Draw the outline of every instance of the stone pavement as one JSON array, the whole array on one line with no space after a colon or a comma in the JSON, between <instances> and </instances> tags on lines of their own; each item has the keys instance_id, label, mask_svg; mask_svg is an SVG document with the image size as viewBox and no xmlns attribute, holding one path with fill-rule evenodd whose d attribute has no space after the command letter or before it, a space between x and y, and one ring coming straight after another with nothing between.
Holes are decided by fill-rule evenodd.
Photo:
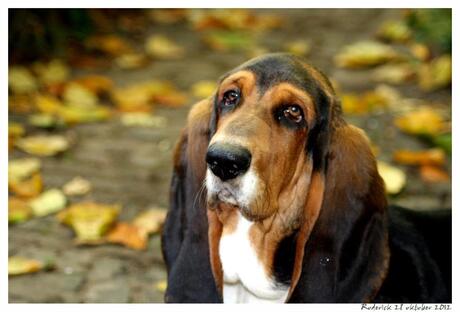
<instances>
[{"instance_id":1,"label":"stone pavement","mask_svg":"<svg viewBox=\"0 0 460 312\"><path fill-rule=\"evenodd\" d=\"M9 227L9 255L20 255L47 261L54 264L53 270L9 278L9 302L163 302L163 293L154 286L158 282L166 279L166 275L160 249L160 235L151 235L147 251L136 251L118 245L76 246L72 243L73 233L69 228L58 223L55 216L47 216ZM123 207L119 220L130 220L140 212L152 206L168 207L168 191L172 165L171 160L171 150L184 123L189 106L177 109L158 108L154 114L167 117L168 126L161 129L124 127L117 118L103 123L80 125L62 131L75 138L76 144L72 149L59 157L43 158L42 172L46 188L59 187L79 174L93 184L93 191L83 198L108 203L121 203ZM398 11L361 10L353 12L346 10L331 10L326 12L319 10L283 10L289 22L282 30L276 30L262 40L274 52L287 40L298 38L301 33L312 40L311 62L339 82L344 91L361 91L373 87L366 71L352 72L334 68L332 58L340 46L357 40L370 38L382 21L399 15ZM158 61L140 70L128 71L113 69L97 72L109 76L120 86L155 78L170 80L186 91L194 82L204 79L216 80L222 74L247 59L246 55L231 52L218 53L204 49L194 33L185 26L160 26L150 31L166 34L186 47L189 52L185 58L177 61ZM391 200L412 208L423 209L438 207L450 207L450 185L427 186L416 178L415 172L406 190L400 197ZM387 148L416 147L421 144L412 138L400 135L394 139L381 131L392 120L387 116L349 119L354 123L364 128L382 149L383 159L391 156L384 154ZM441 91L430 96L450 103L450 91ZM406 96L417 95L417 89L409 86L402 89ZM9 156L14 158L26 155L16 150ZM22 116L10 116L10 120L21 120ZM84 71L77 71L76 76L88 73Z\"/></svg>"}]
</instances>

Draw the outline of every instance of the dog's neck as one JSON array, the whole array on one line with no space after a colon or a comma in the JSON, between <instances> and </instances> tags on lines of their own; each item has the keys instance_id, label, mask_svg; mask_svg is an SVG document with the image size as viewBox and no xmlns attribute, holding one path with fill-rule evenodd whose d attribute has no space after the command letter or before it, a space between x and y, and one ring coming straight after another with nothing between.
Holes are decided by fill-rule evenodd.
<instances>
[{"instance_id":1,"label":"dog's neck","mask_svg":"<svg viewBox=\"0 0 460 312\"><path fill-rule=\"evenodd\" d=\"M225 301L230 289L238 285L249 290L249 297L278 302L285 302L288 293L290 276L292 272L295 253L295 239L292 235L295 231L295 220L290 220L291 216L282 213L278 213L261 221L251 221L245 218L238 209L221 203L213 212L221 225L220 235L218 243L213 245L216 250L211 250L211 255L218 256L222 272L221 284ZM276 258L277 251L283 241L283 251L283 257ZM249 298L246 293L243 298ZM282 272L276 269L281 268ZM278 262L280 258L282 263Z\"/></svg>"}]
</instances>

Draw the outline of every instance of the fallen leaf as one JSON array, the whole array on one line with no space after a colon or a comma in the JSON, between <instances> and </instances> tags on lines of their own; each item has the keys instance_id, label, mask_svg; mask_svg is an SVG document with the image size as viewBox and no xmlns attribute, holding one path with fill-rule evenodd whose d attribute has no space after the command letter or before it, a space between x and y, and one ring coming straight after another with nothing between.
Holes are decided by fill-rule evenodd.
<instances>
[{"instance_id":1,"label":"fallen leaf","mask_svg":"<svg viewBox=\"0 0 460 312\"><path fill-rule=\"evenodd\" d=\"M65 195L70 196L83 195L87 193L91 190L91 183L87 180L79 176L78 176L67 182L63 187L63 191Z\"/></svg>"},{"instance_id":2,"label":"fallen leaf","mask_svg":"<svg viewBox=\"0 0 460 312\"><path fill-rule=\"evenodd\" d=\"M53 60L46 64L42 63L37 63L33 65L34 70L38 75L39 80L45 85L51 85L58 84L64 82L68 79L70 74L70 70L68 66L61 60Z\"/></svg>"},{"instance_id":3,"label":"fallen leaf","mask_svg":"<svg viewBox=\"0 0 460 312\"><path fill-rule=\"evenodd\" d=\"M412 34L409 26L403 21L395 21L391 20L389 21L385 21L381 26L377 32L377 37L384 40L394 42L405 42L410 39Z\"/></svg>"},{"instance_id":4,"label":"fallen leaf","mask_svg":"<svg viewBox=\"0 0 460 312\"><path fill-rule=\"evenodd\" d=\"M418 73L419 83L420 88L425 91L431 91L446 87L451 84L452 71L452 60L450 55L444 55L431 61L430 63L421 65Z\"/></svg>"},{"instance_id":5,"label":"fallen leaf","mask_svg":"<svg viewBox=\"0 0 460 312\"><path fill-rule=\"evenodd\" d=\"M426 62L431 57L431 53L429 48L427 45L419 43L414 43L409 46L409 50L410 49L412 55L417 59L423 62Z\"/></svg>"},{"instance_id":6,"label":"fallen leaf","mask_svg":"<svg viewBox=\"0 0 460 312\"><path fill-rule=\"evenodd\" d=\"M25 134L25 130L22 124L14 122L9 122L8 125L8 135L9 137L13 137L15 138L23 136Z\"/></svg>"},{"instance_id":7,"label":"fallen leaf","mask_svg":"<svg viewBox=\"0 0 460 312\"><path fill-rule=\"evenodd\" d=\"M20 181L12 181L9 184L9 189L17 195L17 196L22 197L30 198L38 196L42 192L43 188L43 181L41 175L38 173L34 173L30 178Z\"/></svg>"},{"instance_id":8,"label":"fallen leaf","mask_svg":"<svg viewBox=\"0 0 460 312\"><path fill-rule=\"evenodd\" d=\"M22 257L14 256L8 258L8 275L18 275L32 273L36 272L40 270L44 267L43 263L37 260L24 258Z\"/></svg>"},{"instance_id":9,"label":"fallen leaf","mask_svg":"<svg viewBox=\"0 0 460 312\"><path fill-rule=\"evenodd\" d=\"M161 292L165 292L167 287L167 281L165 280L161 280L159 281L154 284L154 288L159 291Z\"/></svg>"},{"instance_id":10,"label":"fallen leaf","mask_svg":"<svg viewBox=\"0 0 460 312\"><path fill-rule=\"evenodd\" d=\"M360 68L373 66L400 59L402 57L390 46L374 41L361 41L344 47L334 58L335 64L340 67L349 68Z\"/></svg>"},{"instance_id":11,"label":"fallen leaf","mask_svg":"<svg viewBox=\"0 0 460 312\"><path fill-rule=\"evenodd\" d=\"M446 182L450 180L450 175L444 170L436 166L428 165L424 165L420 167L420 175L423 181L430 183L435 183Z\"/></svg>"},{"instance_id":12,"label":"fallen leaf","mask_svg":"<svg viewBox=\"0 0 460 312\"><path fill-rule=\"evenodd\" d=\"M141 112L133 112L131 113L126 113L122 114L120 119L122 124L126 126L136 126L145 127L164 128L167 124L167 119L162 116L154 116L149 113Z\"/></svg>"},{"instance_id":13,"label":"fallen leaf","mask_svg":"<svg viewBox=\"0 0 460 312\"><path fill-rule=\"evenodd\" d=\"M416 73L411 65L406 63L400 64L389 64L381 66L375 69L372 74L372 77L374 81L390 83L391 84L401 84L407 82L411 80L415 77Z\"/></svg>"},{"instance_id":14,"label":"fallen leaf","mask_svg":"<svg viewBox=\"0 0 460 312\"><path fill-rule=\"evenodd\" d=\"M28 69L24 67L20 66L13 66L9 68L8 77L8 84L11 91L16 94L27 94L35 92L38 90L38 84L36 79Z\"/></svg>"},{"instance_id":15,"label":"fallen leaf","mask_svg":"<svg viewBox=\"0 0 460 312\"><path fill-rule=\"evenodd\" d=\"M217 85L215 81L203 80L201 81L196 82L198 83L193 84L191 88L191 92L195 97L200 98L206 98L214 94L215 90L216 92Z\"/></svg>"},{"instance_id":16,"label":"fallen leaf","mask_svg":"<svg viewBox=\"0 0 460 312\"><path fill-rule=\"evenodd\" d=\"M57 98L50 96L46 96L40 95L36 97L36 105L39 110L43 113L48 113L60 118L63 121L68 124L73 124L85 122L92 122L104 120L108 119L111 115L111 111L107 107L96 105L85 107L85 105L81 105L81 103L76 105L66 105L58 100Z\"/></svg>"},{"instance_id":17,"label":"fallen leaf","mask_svg":"<svg viewBox=\"0 0 460 312\"><path fill-rule=\"evenodd\" d=\"M113 87L113 81L109 78L105 76L99 75L89 75L87 76L81 77L74 80L72 82L80 85L90 91L94 94L100 95L106 93L108 93Z\"/></svg>"},{"instance_id":18,"label":"fallen leaf","mask_svg":"<svg viewBox=\"0 0 460 312\"><path fill-rule=\"evenodd\" d=\"M146 233L142 232L137 226L127 223L121 222L116 224L112 230L107 234L106 238L108 242L121 244L133 249L141 250L146 249L147 245L147 237Z\"/></svg>"},{"instance_id":19,"label":"fallen leaf","mask_svg":"<svg viewBox=\"0 0 460 312\"><path fill-rule=\"evenodd\" d=\"M132 223L140 229L142 233L146 234L146 235L155 233L159 232L164 221L166 217L167 210L162 208L152 208L140 214L134 219Z\"/></svg>"},{"instance_id":20,"label":"fallen leaf","mask_svg":"<svg viewBox=\"0 0 460 312\"><path fill-rule=\"evenodd\" d=\"M277 16L266 14L255 14L251 11L247 9L195 9L193 10L188 10L187 18L194 28L199 31L213 28L228 29L234 30L239 29L239 30L262 31L278 27L282 24L282 19Z\"/></svg>"},{"instance_id":21,"label":"fallen leaf","mask_svg":"<svg viewBox=\"0 0 460 312\"><path fill-rule=\"evenodd\" d=\"M434 136L439 134L447 130L447 125L442 115L432 108L427 106L422 106L415 110L407 113L395 119L395 125L400 129L405 132L409 134L418 135L423 135Z\"/></svg>"},{"instance_id":22,"label":"fallen leaf","mask_svg":"<svg viewBox=\"0 0 460 312\"><path fill-rule=\"evenodd\" d=\"M174 108L182 106L187 103L188 97L184 94L177 91L177 92L165 94L160 94L154 95L153 94L152 99L156 105L157 104L170 107L174 107Z\"/></svg>"},{"instance_id":23,"label":"fallen leaf","mask_svg":"<svg viewBox=\"0 0 460 312\"><path fill-rule=\"evenodd\" d=\"M347 114L366 114L372 111L386 107L388 103L387 98L378 93L374 91L370 91L360 94L348 93L350 94L343 94L341 99L343 111Z\"/></svg>"},{"instance_id":24,"label":"fallen leaf","mask_svg":"<svg viewBox=\"0 0 460 312\"><path fill-rule=\"evenodd\" d=\"M34 136L30 136L18 139L15 144L19 148L27 153L39 156L52 156L64 151L69 148L69 143L67 139L63 136L59 135L52 135L48 136L42 135L36 135Z\"/></svg>"},{"instance_id":25,"label":"fallen leaf","mask_svg":"<svg viewBox=\"0 0 460 312\"><path fill-rule=\"evenodd\" d=\"M109 205L90 202L83 202L81 203L74 204L65 210L60 212L57 216L59 221L73 228L76 233L78 243L91 243L100 242L103 236L112 224L118 215L120 210L120 205Z\"/></svg>"},{"instance_id":26,"label":"fallen leaf","mask_svg":"<svg viewBox=\"0 0 460 312\"><path fill-rule=\"evenodd\" d=\"M86 43L87 47L94 50L103 52L109 55L113 56L117 56L131 52L131 48L129 44L122 38L116 35L102 35L100 36L95 36L88 39Z\"/></svg>"},{"instance_id":27,"label":"fallen leaf","mask_svg":"<svg viewBox=\"0 0 460 312\"><path fill-rule=\"evenodd\" d=\"M439 148L432 149L421 151L400 150L393 152L393 160L401 164L408 165L435 165L439 166L444 164L446 160L445 154L443 150Z\"/></svg>"},{"instance_id":28,"label":"fallen leaf","mask_svg":"<svg viewBox=\"0 0 460 312\"><path fill-rule=\"evenodd\" d=\"M54 115L46 113L40 113L36 114L33 114L29 116L28 121L30 125L41 128L52 128L59 124L60 123L58 119Z\"/></svg>"},{"instance_id":29,"label":"fallen leaf","mask_svg":"<svg viewBox=\"0 0 460 312\"><path fill-rule=\"evenodd\" d=\"M286 51L293 54L300 56L304 56L308 54L311 50L311 46L309 42L305 40L297 40L287 43L285 46Z\"/></svg>"},{"instance_id":30,"label":"fallen leaf","mask_svg":"<svg viewBox=\"0 0 460 312\"><path fill-rule=\"evenodd\" d=\"M174 42L168 38L162 35L154 35L147 38L145 45L145 50L147 54L155 58L166 59L175 59L182 58L185 54L184 48L178 45Z\"/></svg>"},{"instance_id":31,"label":"fallen leaf","mask_svg":"<svg viewBox=\"0 0 460 312\"><path fill-rule=\"evenodd\" d=\"M33 175L35 173L39 171L41 167L41 163L40 159L36 158L23 158L19 159L9 160L8 165L8 181L9 183L22 181Z\"/></svg>"},{"instance_id":32,"label":"fallen leaf","mask_svg":"<svg viewBox=\"0 0 460 312\"><path fill-rule=\"evenodd\" d=\"M132 85L124 88L116 89L111 93L113 100L120 111L127 112L151 112L153 103L174 107L183 105L187 101L187 97L177 89L174 85L167 81L154 80L144 82Z\"/></svg>"},{"instance_id":33,"label":"fallen leaf","mask_svg":"<svg viewBox=\"0 0 460 312\"><path fill-rule=\"evenodd\" d=\"M36 198L30 201L29 204L33 211L34 215L39 217L48 215L59 211L65 208L67 200L64 194L58 189L51 189L46 191Z\"/></svg>"},{"instance_id":34,"label":"fallen leaf","mask_svg":"<svg viewBox=\"0 0 460 312\"><path fill-rule=\"evenodd\" d=\"M71 83L66 86L63 96L64 101L67 105L76 107L80 108L89 109L94 108L98 103L98 96L88 89L83 86L75 83Z\"/></svg>"},{"instance_id":35,"label":"fallen leaf","mask_svg":"<svg viewBox=\"0 0 460 312\"><path fill-rule=\"evenodd\" d=\"M247 33L232 31L210 31L203 36L203 41L212 49L219 52L237 51L250 49L254 45L254 41L251 36Z\"/></svg>"},{"instance_id":36,"label":"fallen leaf","mask_svg":"<svg viewBox=\"0 0 460 312\"><path fill-rule=\"evenodd\" d=\"M119 67L123 69L134 69L139 68L145 66L148 62L148 60L146 56L142 54L138 53L130 53L128 54L124 54L120 56L115 59L115 64Z\"/></svg>"},{"instance_id":37,"label":"fallen leaf","mask_svg":"<svg viewBox=\"0 0 460 312\"><path fill-rule=\"evenodd\" d=\"M378 172L384 181L387 194L398 194L402 190L406 183L406 174L400 169L382 161L377 161Z\"/></svg>"},{"instance_id":38,"label":"fallen leaf","mask_svg":"<svg viewBox=\"0 0 460 312\"><path fill-rule=\"evenodd\" d=\"M8 222L11 223L16 223L23 222L31 218L32 216L32 211L28 204L28 201L26 200L15 197L9 197L8 200Z\"/></svg>"},{"instance_id":39,"label":"fallen leaf","mask_svg":"<svg viewBox=\"0 0 460 312\"><path fill-rule=\"evenodd\" d=\"M8 96L8 108L10 113L17 113L21 114L28 113L32 112L35 109L33 101L29 95L19 94L21 95L15 94L13 94Z\"/></svg>"},{"instance_id":40,"label":"fallen leaf","mask_svg":"<svg viewBox=\"0 0 460 312\"><path fill-rule=\"evenodd\" d=\"M174 24L183 20L186 18L186 9L148 9L147 13L150 19L157 23L164 24Z\"/></svg>"}]
</instances>

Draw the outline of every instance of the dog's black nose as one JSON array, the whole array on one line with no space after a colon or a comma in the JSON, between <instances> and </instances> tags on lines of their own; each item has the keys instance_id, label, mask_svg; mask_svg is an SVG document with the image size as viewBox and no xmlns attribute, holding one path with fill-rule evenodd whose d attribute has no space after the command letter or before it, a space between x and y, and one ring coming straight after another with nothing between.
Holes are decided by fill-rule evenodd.
<instances>
[{"instance_id":1,"label":"dog's black nose","mask_svg":"<svg viewBox=\"0 0 460 312\"><path fill-rule=\"evenodd\" d=\"M246 172L250 166L251 158L250 152L245 148L239 146L228 144L213 144L208 149L206 156L206 161L211 171L223 181L232 179Z\"/></svg>"}]
</instances>

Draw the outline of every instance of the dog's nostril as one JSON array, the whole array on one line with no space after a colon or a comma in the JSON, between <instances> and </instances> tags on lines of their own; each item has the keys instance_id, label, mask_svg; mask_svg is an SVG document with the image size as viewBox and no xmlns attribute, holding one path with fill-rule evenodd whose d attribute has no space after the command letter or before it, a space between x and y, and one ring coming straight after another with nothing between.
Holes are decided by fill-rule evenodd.
<instances>
[{"instance_id":1,"label":"dog's nostril","mask_svg":"<svg viewBox=\"0 0 460 312\"><path fill-rule=\"evenodd\" d=\"M206 157L206 160L212 172L222 180L225 181L236 177L246 172L250 166L251 156L250 152L245 148L239 146L227 144L214 144L209 147Z\"/></svg>"}]
</instances>

